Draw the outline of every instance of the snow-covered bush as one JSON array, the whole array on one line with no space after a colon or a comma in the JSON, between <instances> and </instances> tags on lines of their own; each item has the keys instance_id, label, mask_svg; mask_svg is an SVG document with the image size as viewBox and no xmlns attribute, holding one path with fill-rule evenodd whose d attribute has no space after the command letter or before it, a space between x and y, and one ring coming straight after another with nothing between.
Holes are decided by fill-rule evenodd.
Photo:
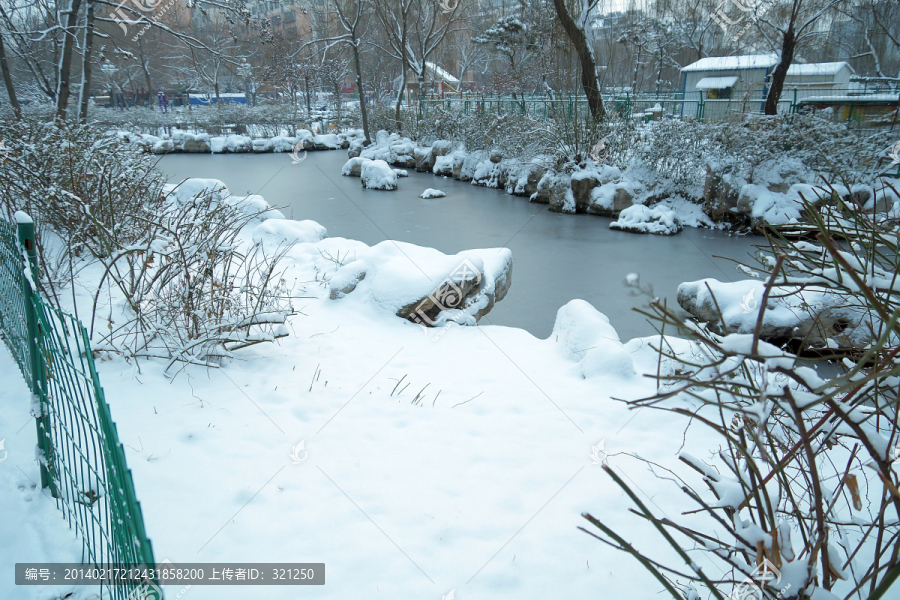
<instances>
[{"instance_id":1,"label":"snow-covered bush","mask_svg":"<svg viewBox=\"0 0 900 600\"><path fill-rule=\"evenodd\" d=\"M146 220L152 218L160 204L165 176L152 168L156 160L125 139L101 135L96 129L68 122L58 126L54 123L26 119L21 121L0 121L0 139L5 140L6 152L0 167L0 205L9 220L16 210L24 210L35 219L42 267L41 289L45 297L57 304L57 288L70 279L69 258L83 255L110 256L118 249L130 245L142 234ZM55 237L64 243L49 243Z\"/></svg>"},{"instance_id":2,"label":"snow-covered bush","mask_svg":"<svg viewBox=\"0 0 900 600\"><path fill-rule=\"evenodd\" d=\"M726 175L733 189L748 183L776 184L819 183L820 174L830 183L871 184L875 175L873 157L888 145L888 133L884 131L852 130L843 125L813 114L806 115L750 116L744 119L715 122L684 121L675 119L649 123L642 127L637 141L625 128L614 131L609 144L611 148L626 146L633 147L638 151L625 164L611 163L641 173L647 185L695 197L701 197L709 169Z\"/></svg>"},{"instance_id":3,"label":"snow-covered bush","mask_svg":"<svg viewBox=\"0 0 900 600\"><path fill-rule=\"evenodd\" d=\"M650 314L665 326L691 333L691 343L662 336L658 340L657 394L630 404L664 411L684 420L686 441L697 426L711 429L721 442L705 456L693 456L681 450L681 436L671 449L689 469L671 471L632 455L639 464L676 486L684 495L686 506L673 497L645 503L619 469L603 467L635 506L634 512L657 530L680 559L677 564L645 543L639 549L601 517L582 515L600 531L584 529L617 549L632 554L674 598L700 598L696 585L707 589L714 598L888 598L897 573L900 548L900 482L896 470L900 446L897 397L900 382L900 299L897 295L900 259L897 225L850 210L846 219L817 219L818 235L815 242L770 238L754 266L740 265L743 272L765 279L762 298L743 297L744 309L756 313L756 328L750 333L717 334L703 325L684 322L660 299L652 300ZM844 304L868 312L872 341L850 348L826 339L825 348L799 356L759 338L772 299L808 287L828 289L844 298ZM731 309L729 297L717 298L721 311Z\"/></svg>"},{"instance_id":4,"label":"snow-covered bush","mask_svg":"<svg viewBox=\"0 0 900 600\"><path fill-rule=\"evenodd\" d=\"M140 238L101 260L104 270L97 288L97 295L108 286L117 292L120 317L108 317L107 332L94 337L100 316L96 297L89 327L97 348L113 349L129 357L153 357L166 359L168 368L177 361L208 365L230 355L232 351L287 335L284 325L288 316L294 313L287 284L279 275L278 263L297 236L269 248L264 247L262 238L250 249L238 239L245 226L274 213L260 197L235 198L216 180L188 180L185 189L170 190L156 217L146 221ZM320 232L302 232L306 237Z\"/></svg>"}]
</instances>

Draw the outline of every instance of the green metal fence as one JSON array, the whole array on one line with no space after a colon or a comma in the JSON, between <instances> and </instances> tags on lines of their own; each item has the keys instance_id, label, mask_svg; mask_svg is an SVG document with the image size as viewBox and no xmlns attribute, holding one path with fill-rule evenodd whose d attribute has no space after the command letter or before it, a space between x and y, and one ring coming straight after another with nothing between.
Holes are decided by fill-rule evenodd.
<instances>
[{"instance_id":1,"label":"green metal fence","mask_svg":"<svg viewBox=\"0 0 900 600\"><path fill-rule=\"evenodd\" d=\"M659 116L688 117L703 120L715 120L725 118L736 113L762 113L766 98L763 89L746 94L737 94L729 98L710 97L710 93L702 91L686 92L674 91L655 93L639 93L621 92L602 95L606 110L626 119L651 120L656 112ZM526 114L544 118L551 117L571 119L579 114L589 115L587 98L582 94L557 94L553 98L540 94L497 95L449 94L442 98L429 96L419 99L419 109L424 116L437 108L457 111L467 114L478 111L499 114ZM881 112L887 114L900 108L900 94L863 94L856 89L800 90L793 88L785 91L779 102L779 112L796 113L804 106L829 105L839 101L841 107L835 111L835 117L848 122L885 121L877 115L867 114L865 107L875 103L884 107Z\"/></svg>"},{"instance_id":2,"label":"green metal fence","mask_svg":"<svg viewBox=\"0 0 900 600\"><path fill-rule=\"evenodd\" d=\"M90 564L154 564L152 548L145 531L141 509L136 498L131 474L96 371L87 331L77 319L49 305L42 300L35 285L39 277L35 248L34 224L25 213L16 213L17 226L0 218L0 332L32 392L32 412L36 421L42 487L52 495L67 521L83 541L83 562ZM159 588L150 581L147 585L105 585L101 591L104 598L114 599L160 597Z\"/></svg>"}]
</instances>

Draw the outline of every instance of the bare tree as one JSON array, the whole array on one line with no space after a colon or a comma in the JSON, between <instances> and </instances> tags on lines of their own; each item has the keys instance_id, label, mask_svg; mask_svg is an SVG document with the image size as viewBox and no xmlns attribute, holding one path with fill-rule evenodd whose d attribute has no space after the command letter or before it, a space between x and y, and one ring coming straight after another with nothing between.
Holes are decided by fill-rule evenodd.
<instances>
[{"instance_id":1,"label":"bare tree","mask_svg":"<svg viewBox=\"0 0 900 600\"><path fill-rule=\"evenodd\" d=\"M9 98L11 106L17 119L21 119L21 109L16 95L15 88L10 70L3 40L3 33L0 29L0 67Z\"/></svg>"},{"instance_id":2,"label":"bare tree","mask_svg":"<svg viewBox=\"0 0 900 600\"><path fill-rule=\"evenodd\" d=\"M318 39L313 42L322 46L323 57L331 47L340 46L350 49L356 77L356 85L360 100L361 117L366 146L371 143L369 128L364 84L363 67L360 56L360 51L367 28L368 14L366 8L369 4L364 0L331 0L336 18L336 34Z\"/></svg>"},{"instance_id":3,"label":"bare tree","mask_svg":"<svg viewBox=\"0 0 900 600\"><path fill-rule=\"evenodd\" d=\"M784 4L776 6L774 10L767 11L761 6L754 8L761 31L775 50L780 40L780 59L772 74L771 84L767 96L764 108L765 115L777 115L777 106L782 94L784 82L788 70L793 61L796 48L812 37L823 33L815 27L819 19L844 0L789 0Z\"/></svg>"},{"instance_id":4,"label":"bare tree","mask_svg":"<svg viewBox=\"0 0 900 600\"><path fill-rule=\"evenodd\" d=\"M401 108L403 93L406 87L408 64L407 54L409 34L409 22L414 0L373 0L375 11L386 35L386 43L382 49L399 62L400 70L398 92L395 104L395 121L398 132L402 129Z\"/></svg>"},{"instance_id":5,"label":"bare tree","mask_svg":"<svg viewBox=\"0 0 900 600\"><path fill-rule=\"evenodd\" d=\"M574 46L578 56L581 67L581 82L587 98L592 117L598 121L605 118L606 113L600 91L600 86L597 74L597 65L594 53L592 18L592 13L596 7L597 0L575 0L575 17L566 4L566 0L553 0L556 11L566 33Z\"/></svg>"}]
</instances>

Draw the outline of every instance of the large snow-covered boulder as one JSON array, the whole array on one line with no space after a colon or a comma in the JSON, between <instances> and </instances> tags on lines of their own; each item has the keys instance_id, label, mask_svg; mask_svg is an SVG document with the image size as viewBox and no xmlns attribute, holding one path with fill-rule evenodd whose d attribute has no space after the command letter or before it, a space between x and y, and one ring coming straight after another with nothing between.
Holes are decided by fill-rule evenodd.
<instances>
[{"instance_id":1,"label":"large snow-covered boulder","mask_svg":"<svg viewBox=\"0 0 900 600\"><path fill-rule=\"evenodd\" d=\"M272 137L269 141L272 152L292 152L295 146L299 140L297 138L289 136L279 136ZM302 145L297 148L298 152L303 150Z\"/></svg>"},{"instance_id":2,"label":"large snow-covered boulder","mask_svg":"<svg viewBox=\"0 0 900 600\"><path fill-rule=\"evenodd\" d=\"M384 160L374 160L364 164L361 169L361 182L363 187L367 189L386 190L396 190L398 183L398 177L396 172Z\"/></svg>"},{"instance_id":3,"label":"large snow-covered boulder","mask_svg":"<svg viewBox=\"0 0 900 600\"><path fill-rule=\"evenodd\" d=\"M325 150L340 149L342 145L342 142L336 134L320 134L314 136L313 141L314 148L317 150Z\"/></svg>"},{"instance_id":4,"label":"large snow-covered boulder","mask_svg":"<svg viewBox=\"0 0 900 600\"><path fill-rule=\"evenodd\" d=\"M268 138L261 138L252 140L252 151L255 153L263 153L272 152L273 148L271 142Z\"/></svg>"},{"instance_id":5,"label":"large snow-covered boulder","mask_svg":"<svg viewBox=\"0 0 900 600\"><path fill-rule=\"evenodd\" d=\"M848 306L846 296L821 288L808 287L802 290L794 286L778 286L770 292L760 333L762 339L778 344L793 340L805 339L809 344L817 346L829 344L829 339L839 347L864 346L871 340L869 315L858 307ZM764 291L764 283L758 279L723 283L714 278L679 284L677 295L678 304L699 322L706 322L712 331L722 334L738 333L747 334L754 333Z\"/></svg>"},{"instance_id":6,"label":"large snow-covered boulder","mask_svg":"<svg viewBox=\"0 0 900 600\"><path fill-rule=\"evenodd\" d=\"M158 155L165 154L172 152L175 148L175 144L173 140L164 139L166 140L160 140L154 143L151 149L151 152Z\"/></svg>"},{"instance_id":7,"label":"large snow-covered boulder","mask_svg":"<svg viewBox=\"0 0 900 600\"><path fill-rule=\"evenodd\" d=\"M432 153L435 157L448 155L452 152L453 144L451 141L445 140L440 140L432 143Z\"/></svg>"},{"instance_id":8,"label":"large snow-covered boulder","mask_svg":"<svg viewBox=\"0 0 900 600\"><path fill-rule=\"evenodd\" d=\"M341 173L343 176L360 177L363 166L373 161L367 158L356 157L352 157L343 165Z\"/></svg>"},{"instance_id":9,"label":"large snow-covered boulder","mask_svg":"<svg viewBox=\"0 0 900 600\"><path fill-rule=\"evenodd\" d=\"M306 129L296 129L296 138L297 142L302 142L303 144L302 148L305 150L315 150L314 135L310 130Z\"/></svg>"},{"instance_id":10,"label":"large snow-covered boulder","mask_svg":"<svg viewBox=\"0 0 900 600\"><path fill-rule=\"evenodd\" d=\"M471 178L472 184L492 188L496 188L500 187L500 177L502 169L500 164L494 162L489 159L484 159L475 165Z\"/></svg>"},{"instance_id":11,"label":"large snow-covered boulder","mask_svg":"<svg viewBox=\"0 0 900 600\"><path fill-rule=\"evenodd\" d=\"M435 163L435 158L431 147L416 147L413 155L415 163L415 168L417 172L431 172Z\"/></svg>"},{"instance_id":12,"label":"large snow-covered boulder","mask_svg":"<svg viewBox=\"0 0 900 600\"><path fill-rule=\"evenodd\" d=\"M672 209L662 205L651 207L640 205L633 205L620 212L618 220L609 224L611 229L636 233L664 235L673 235L681 231L682 225L676 213Z\"/></svg>"},{"instance_id":13,"label":"large snow-covered boulder","mask_svg":"<svg viewBox=\"0 0 900 600\"><path fill-rule=\"evenodd\" d=\"M374 304L400 317L427 327L439 326L451 321L464 325L473 325L493 308L494 304L504 298L512 282L512 255L508 249L469 250L455 255L446 255L434 249L421 247L401 242L386 241L365 250L356 252L356 260L342 266L328 280L331 299L339 299L352 292L354 297L369 297Z\"/></svg>"},{"instance_id":14,"label":"large snow-covered boulder","mask_svg":"<svg viewBox=\"0 0 900 600\"><path fill-rule=\"evenodd\" d=\"M453 176L454 155L442 155L435 157L435 161L432 171L435 175Z\"/></svg>"},{"instance_id":15,"label":"large snow-covered boulder","mask_svg":"<svg viewBox=\"0 0 900 600\"><path fill-rule=\"evenodd\" d=\"M212 153L224 153L227 149L227 138L224 136L215 136L210 138L209 142Z\"/></svg>"},{"instance_id":16,"label":"large snow-covered boulder","mask_svg":"<svg viewBox=\"0 0 900 600\"><path fill-rule=\"evenodd\" d=\"M539 164L535 163L522 164L512 165L509 170L508 178L505 184L506 192L513 195L530 197L537 192L538 184L546 172L545 168ZM454 163L454 177L456 177L457 167Z\"/></svg>"},{"instance_id":17,"label":"large snow-covered boulder","mask_svg":"<svg viewBox=\"0 0 900 600\"><path fill-rule=\"evenodd\" d=\"M559 309L550 339L555 343L560 353L569 360L579 363L584 377L604 376L623 377L630 377L635 375L634 365L629 353L620 341L617 333L606 316L598 311L586 301L577 299L571 301Z\"/></svg>"},{"instance_id":18,"label":"large snow-covered boulder","mask_svg":"<svg viewBox=\"0 0 900 600\"><path fill-rule=\"evenodd\" d=\"M181 148L183 152L190 153L209 153L211 148L209 143L210 137L208 134L203 133L201 134L184 134Z\"/></svg>"},{"instance_id":19,"label":"large snow-covered boulder","mask_svg":"<svg viewBox=\"0 0 900 600\"><path fill-rule=\"evenodd\" d=\"M251 152L253 149L253 140L249 137L246 136L233 134L226 137L225 146L228 152L236 153L247 152Z\"/></svg>"},{"instance_id":20,"label":"large snow-covered boulder","mask_svg":"<svg viewBox=\"0 0 900 600\"><path fill-rule=\"evenodd\" d=\"M268 249L298 243L314 243L327 238L327 229L315 221L307 220L301 221L270 219L255 227L252 233L252 238L255 244L262 245Z\"/></svg>"},{"instance_id":21,"label":"large snow-covered boulder","mask_svg":"<svg viewBox=\"0 0 900 600\"><path fill-rule=\"evenodd\" d=\"M389 162L395 166L406 168L415 168L416 164L414 156L415 144L407 138L400 142L389 146L391 160Z\"/></svg>"}]
</instances>

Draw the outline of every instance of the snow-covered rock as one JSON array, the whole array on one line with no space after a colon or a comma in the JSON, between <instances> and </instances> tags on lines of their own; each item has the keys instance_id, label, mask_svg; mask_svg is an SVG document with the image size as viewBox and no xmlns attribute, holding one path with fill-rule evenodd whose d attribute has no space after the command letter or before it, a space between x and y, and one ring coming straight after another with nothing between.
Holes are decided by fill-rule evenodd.
<instances>
[{"instance_id":1,"label":"snow-covered rock","mask_svg":"<svg viewBox=\"0 0 900 600\"><path fill-rule=\"evenodd\" d=\"M254 139L252 142L252 149L254 153L261 153L272 152L272 145L269 139L265 138L260 139Z\"/></svg>"},{"instance_id":2,"label":"snow-covered rock","mask_svg":"<svg viewBox=\"0 0 900 600\"><path fill-rule=\"evenodd\" d=\"M210 138L210 147L212 153L222 153L226 151L227 147L227 138L223 136L216 136Z\"/></svg>"},{"instance_id":3,"label":"snow-covered rock","mask_svg":"<svg viewBox=\"0 0 900 600\"><path fill-rule=\"evenodd\" d=\"M356 157L352 157L343 165L341 173L343 176L360 177L363 166L373 161L367 158Z\"/></svg>"},{"instance_id":4,"label":"snow-covered rock","mask_svg":"<svg viewBox=\"0 0 900 600\"><path fill-rule=\"evenodd\" d=\"M390 166L384 160L375 160L365 163L361 168L361 182L363 187L368 189L385 190L396 190L398 183L398 176Z\"/></svg>"},{"instance_id":5,"label":"snow-covered rock","mask_svg":"<svg viewBox=\"0 0 900 600\"><path fill-rule=\"evenodd\" d=\"M542 165L537 163L536 159L530 163L509 165L507 178L504 186L507 193L513 195L530 197L537 192L538 183L547 171ZM458 170L454 162L454 177L458 178L456 174Z\"/></svg>"},{"instance_id":6,"label":"snow-covered rock","mask_svg":"<svg viewBox=\"0 0 900 600\"><path fill-rule=\"evenodd\" d=\"M306 129L296 129L296 138L297 142L303 142L303 150L315 150L314 138L314 134L310 130Z\"/></svg>"},{"instance_id":7,"label":"snow-covered rock","mask_svg":"<svg viewBox=\"0 0 900 600\"><path fill-rule=\"evenodd\" d=\"M453 143L448 140L440 140L432 143L432 154L436 157L445 156L451 153L453 147Z\"/></svg>"},{"instance_id":8,"label":"snow-covered rock","mask_svg":"<svg viewBox=\"0 0 900 600\"><path fill-rule=\"evenodd\" d=\"M159 140L152 145L151 152L154 154L164 154L172 152L175 148L175 144L173 140Z\"/></svg>"},{"instance_id":9,"label":"snow-covered rock","mask_svg":"<svg viewBox=\"0 0 900 600\"><path fill-rule=\"evenodd\" d=\"M415 168L417 172L431 172L435 163L435 156L433 155L431 147L416 147L413 155L415 163Z\"/></svg>"},{"instance_id":10,"label":"snow-covered rock","mask_svg":"<svg viewBox=\"0 0 900 600\"><path fill-rule=\"evenodd\" d=\"M437 198L445 197L447 194L443 191L431 188L428 188L419 196L424 199Z\"/></svg>"},{"instance_id":11,"label":"snow-covered rock","mask_svg":"<svg viewBox=\"0 0 900 600\"><path fill-rule=\"evenodd\" d=\"M773 289L767 302L760 335L762 339L778 344L794 339L806 339L811 345L825 345L830 338L839 346L864 347L870 340L870 317L858 308L847 305L847 296L822 288L809 287L802 290L794 286L779 286ZM718 333L732 333L749 334L755 331L764 291L764 283L758 279L723 283L713 278L679 284L677 295L678 304L698 321L708 323L710 329Z\"/></svg>"},{"instance_id":12,"label":"snow-covered rock","mask_svg":"<svg viewBox=\"0 0 900 600\"><path fill-rule=\"evenodd\" d=\"M472 184L492 188L496 188L500 187L501 164L485 159L476 164L471 176Z\"/></svg>"},{"instance_id":13,"label":"snow-covered rock","mask_svg":"<svg viewBox=\"0 0 900 600\"><path fill-rule=\"evenodd\" d=\"M638 233L664 235L673 235L681 231L682 227L677 215L672 209L662 205L657 205L653 207L648 207L641 205L633 205L620 212L618 220L610 223L610 229Z\"/></svg>"},{"instance_id":14,"label":"snow-covered rock","mask_svg":"<svg viewBox=\"0 0 900 600\"><path fill-rule=\"evenodd\" d=\"M442 155L440 156L436 156L432 172L437 175L452 176L454 163L454 155Z\"/></svg>"},{"instance_id":15,"label":"snow-covered rock","mask_svg":"<svg viewBox=\"0 0 900 600\"><path fill-rule=\"evenodd\" d=\"M319 134L314 136L313 141L313 145L316 150L325 150L340 149L342 145L342 142L336 134Z\"/></svg>"},{"instance_id":16,"label":"snow-covered rock","mask_svg":"<svg viewBox=\"0 0 900 600\"><path fill-rule=\"evenodd\" d=\"M273 152L292 152L299 139L295 137L285 136L275 136L269 140L269 144ZM298 150L304 149L301 145Z\"/></svg>"},{"instance_id":17,"label":"snow-covered rock","mask_svg":"<svg viewBox=\"0 0 900 600\"><path fill-rule=\"evenodd\" d=\"M226 137L225 146L228 152L236 153L241 152L251 152L253 149L253 143L252 139L246 136L233 134Z\"/></svg>"},{"instance_id":18,"label":"snow-covered rock","mask_svg":"<svg viewBox=\"0 0 900 600\"><path fill-rule=\"evenodd\" d=\"M301 243L314 243L327 238L327 229L315 221L307 220L299 221L270 219L255 227L252 232L252 238L255 244L260 244L269 249L279 246Z\"/></svg>"},{"instance_id":19,"label":"snow-covered rock","mask_svg":"<svg viewBox=\"0 0 900 600\"><path fill-rule=\"evenodd\" d=\"M159 142L161 138L152 135L146 134L142 134L140 137L134 140L134 143L141 147L144 151L151 152L154 145Z\"/></svg>"},{"instance_id":20,"label":"snow-covered rock","mask_svg":"<svg viewBox=\"0 0 900 600\"><path fill-rule=\"evenodd\" d=\"M340 267L328 281L331 299L339 299L352 292L356 296L369 296L374 304L400 317L427 327L439 326L451 321L464 325L473 325L493 308L494 304L504 298L512 282L512 255L508 249L469 250L455 255L446 255L436 250L400 242L386 241L356 253L356 259Z\"/></svg>"}]
</instances>

